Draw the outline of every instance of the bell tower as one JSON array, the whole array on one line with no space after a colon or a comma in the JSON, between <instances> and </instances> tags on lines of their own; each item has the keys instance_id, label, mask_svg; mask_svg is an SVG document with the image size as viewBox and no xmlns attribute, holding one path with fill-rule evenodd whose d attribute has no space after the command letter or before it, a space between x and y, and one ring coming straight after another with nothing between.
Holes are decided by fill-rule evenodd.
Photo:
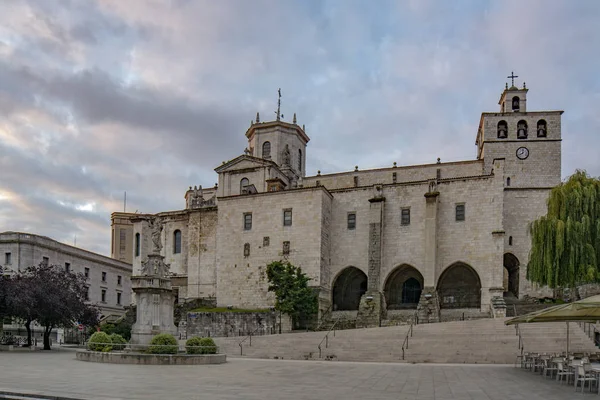
<instances>
[{"instance_id":1,"label":"bell tower","mask_svg":"<svg viewBox=\"0 0 600 400\"><path fill-rule=\"evenodd\" d=\"M481 117L476 141L477 147L477 158L484 161L484 173L488 174L492 172L493 160L499 158L505 159L505 185L514 188L550 188L559 184L561 179L561 116L563 112L559 110L535 111L527 111L527 95L529 90L523 81L522 88L515 87L514 78L518 78L512 73L509 77L512 81L511 87L506 84L499 101L500 108L499 112L483 112Z\"/></svg>"},{"instance_id":2,"label":"bell tower","mask_svg":"<svg viewBox=\"0 0 600 400\"><path fill-rule=\"evenodd\" d=\"M305 128L298 125L295 112L291 123L283 121L283 115L281 112L281 89L277 93L279 94L275 121L261 122L259 113L256 116L256 121L252 121L250 126L246 133L248 140L248 146L249 154L255 157L266 159L275 162L290 180L290 182L296 182L306 175L306 146L310 139L305 132Z\"/></svg>"},{"instance_id":3,"label":"bell tower","mask_svg":"<svg viewBox=\"0 0 600 400\"><path fill-rule=\"evenodd\" d=\"M514 84L514 79L519 77L513 74L515 73L511 71L511 75L507 77L511 79L511 87L509 88L506 82L505 89L501 95L499 102L500 108L500 113L523 112L527 112L526 103L527 99L526 98L528 90L526 86L524 81L521 89L517 88Z\"/></svg>"}]
</instances>

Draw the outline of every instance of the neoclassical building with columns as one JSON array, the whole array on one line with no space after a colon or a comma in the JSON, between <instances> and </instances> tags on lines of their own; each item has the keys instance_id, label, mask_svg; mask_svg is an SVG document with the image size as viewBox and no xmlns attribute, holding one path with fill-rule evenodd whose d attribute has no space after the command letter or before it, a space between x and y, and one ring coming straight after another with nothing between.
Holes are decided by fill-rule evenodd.
<instances>
[{"instance_id":1,"label":"neoclassical building with columns","mask_svg":"<svg viewBox=\"0 0 600 400\"><path fill-rule=\"evenodd\" d=\"M561 111L528 111L527 106L527 87L507 86L500 95L499 111L482 113L475 137L476 157L472 160L391 167L306 176L306 161L309 139L303 126L280 120L261 122L258 116L246 132L247 146L245 153L217 167L218 184L210 187L189 187L181 210L151 214L112 213L112 257L133 263L134 276L152 246L148 221L156 217L162 224L162 253L169 264L179 300L206 299L218 305L257 309L274 305L273 295L267 291L266 265L275 260L288 260L308 274L320 300L321 313L344 311L356 313L360 326L374 326L387 314L423 308L433 318L458 310L486 313L504 296L538 295L544 292L526 280L526 268L530 246L528 223L546 213L546 202L550 189L561 182Z\"/></svg>"}]
</instances>

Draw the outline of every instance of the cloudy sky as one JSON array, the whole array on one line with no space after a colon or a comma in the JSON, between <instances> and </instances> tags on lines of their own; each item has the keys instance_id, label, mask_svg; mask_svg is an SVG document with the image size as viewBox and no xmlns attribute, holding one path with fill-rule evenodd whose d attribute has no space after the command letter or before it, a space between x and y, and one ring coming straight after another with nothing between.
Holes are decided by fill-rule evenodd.
<instances>
[{"instance_id":1,"label":"cloudy sky","mask_svg":"<svg viewBox=\"0 0 600 400\"><path fill-rule=\"evenodd\" d=\"M358 164L361 169L428 162L474 159L476 129L481 111L496 111L498 98L512 69L529 86L528 110L563 109L563 178L579 167L600 176L600 2L596 0L407 1L207 0L1 0L0 5L0 229L38 233L72 244L75 236L79 247L109 255L110 249L110 212L123 210L123 192L127 191L127 211L154 212L184 208L184 192L189 185L213 186L216 181L215 166L242 153L246 145L244 132L259 110L263 121L274 117L278 88L282 88L282 112L289 121L295 111L311 139L307 153L307 173L346 171Z\"/></svg>"}]
</instances>

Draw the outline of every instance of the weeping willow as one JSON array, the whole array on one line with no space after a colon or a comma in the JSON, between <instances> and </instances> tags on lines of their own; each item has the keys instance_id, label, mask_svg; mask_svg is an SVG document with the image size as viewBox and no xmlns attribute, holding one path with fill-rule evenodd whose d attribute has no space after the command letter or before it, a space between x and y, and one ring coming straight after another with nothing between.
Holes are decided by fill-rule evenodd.
<instances>
[{"instance_id":1,"label":"weeping willow","mask_svg":"<svg viewBox=\"0 0 600 400\"><path fill-rule=\"evenodd\" d=\"M600 180L589 177L585 171L578 170L567 181L552 189L548 202L548 213L529 224L532 243L526 277L531 281L554 288L568 287L572 288L581 283L600 282Z\"/></svg>"}]
</instances>

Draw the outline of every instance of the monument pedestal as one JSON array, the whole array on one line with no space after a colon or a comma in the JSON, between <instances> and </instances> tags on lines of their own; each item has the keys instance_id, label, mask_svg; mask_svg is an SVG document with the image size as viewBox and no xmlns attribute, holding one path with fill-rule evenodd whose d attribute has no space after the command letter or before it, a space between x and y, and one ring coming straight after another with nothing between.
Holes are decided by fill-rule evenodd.
<instances>
[{"instance_id":1,"label":"monument pedestal","mask_svg":"<svg viewBox=\"0 0 600 400\"><path fill-rule=\"evenodd\" d=\"M137 318L132 328L131 345L148 345L154 336L161 333L176 335L177 329L174 324L174 297L171 286L171 282L168 276L168 265L164 263L164 257L158 254L149 254L147 261L142 262L142 268L141 275L131 276L132 289L136 297L137 311Z\"/></svg>"},{"instance_id":2,"label":"monument pedestal","mask_svg":"<svg viewBox=\"0 0 600 400\"><path fill-rule=\"evenodd\" d=\"M362 328L381 327L381 320L386 317L386 311L385 296L380 292L371 292L367 291L361 298L356 322L356 328Z\"/></svg>"}]
</instances>

